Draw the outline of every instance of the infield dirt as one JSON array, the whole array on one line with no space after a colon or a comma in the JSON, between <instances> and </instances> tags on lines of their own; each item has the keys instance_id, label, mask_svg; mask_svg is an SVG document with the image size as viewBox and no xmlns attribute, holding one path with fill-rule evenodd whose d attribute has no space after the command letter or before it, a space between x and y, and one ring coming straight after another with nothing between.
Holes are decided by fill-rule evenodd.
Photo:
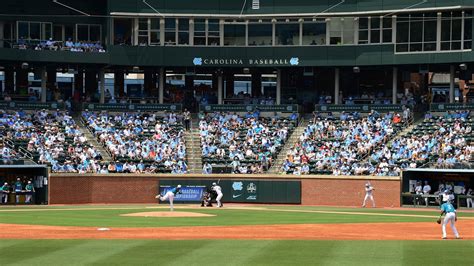
<instances>
[{"instance_id":1,"label":"infield dirt","mask_svg":"<svg viewBox=\"0 0 474 266\"><path fill-rule=\"evenodd\" d=\"M36 225L0 224L4 230L0 231L0 239L158 239L179 240L202 239L240 239L295 240L414 240L432 240L441 239L441 227L434 222L417 222L415 223L367 223L345 224L299 224L277 225L229 226L203 226L181 227L141 228L111 228L107 231L98 231L96 227L48 226ZM456 225L463 239L474 240L474 220L459 220ZM448 237L452 238L451 229L447 227Z\"/></svg>"}]
</instances>

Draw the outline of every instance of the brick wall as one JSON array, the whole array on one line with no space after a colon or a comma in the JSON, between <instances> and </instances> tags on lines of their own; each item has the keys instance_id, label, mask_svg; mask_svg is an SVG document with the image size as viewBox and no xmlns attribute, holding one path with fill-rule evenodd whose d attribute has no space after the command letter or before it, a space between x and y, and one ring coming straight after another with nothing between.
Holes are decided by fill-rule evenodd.
<instances>
[{"instance_id":1,"label":"brick wall","mask_svg":"<svg viewBox=\"0 0 474 266\"><path fill-rule=\"evenodd\" d=\"M50 204L74 204L97 203L156 203L154 197L158 192L158 187L159 177L127 177L103 176L97 177L87 176L83 177L63 176L61 177L51 177L49 187L50 198L49 201Z\"/></svg>"},{"instance_id":2,"label":"brick wall","mask_svg":"<svg viewBox=\"0 0 474 266\"><path fill-rule=\"evenodd\" d=\"M160 176L101 175L97 176L91 175L76 176L72 175L51 175L49 186L49 204L77 204L100 203L157 203L154 197L157 193ZM302 205L361 206L365 193L364 186L368 178L316 177L302 179ZM400 180L370 179L376 190L374 195L377 207L400 207ZM192 178L209 179L209 177L185 175L187 176L165 176L161 178L180 178L187 179ZM241 178L264 179L263 176L248 175L244 176L229 175L228 178ZM288 179L288 176L265 176L265 179ZM222 179L227 178L219 174L218 178Z\"/></svg>"},{"instance_id":3,"label":"brick wall","mask_svg":"<svg viewBox=\"0 0 474 266\"><path fill-rule=\"evenodd\" d=\"M304 179L302 182L302 205L320 205L343 206L361 206L365 195L365 185L367 180L361 179L357 180L349 179ZM400 207L400 180L370 180L371 184L375 188L374 195L375 202L377 207Z\"/></svg>"}]
</instances>

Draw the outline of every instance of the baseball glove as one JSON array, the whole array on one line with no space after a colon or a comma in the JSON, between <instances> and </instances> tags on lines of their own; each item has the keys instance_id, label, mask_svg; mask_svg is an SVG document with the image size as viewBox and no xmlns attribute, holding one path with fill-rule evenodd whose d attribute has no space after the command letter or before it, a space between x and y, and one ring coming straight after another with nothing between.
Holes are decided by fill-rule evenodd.
<instances>
[{"instance_id":1,"label":"baseball glove","mask_svg":"<svg viewBox=\"0 0 474 266\"><path fill-rule=\"evenodd\" d=\"M437 224L441 224L441 219L439 219L441 218L437 219L436 223L437 221Z\"/></svg>"}]
</instances>

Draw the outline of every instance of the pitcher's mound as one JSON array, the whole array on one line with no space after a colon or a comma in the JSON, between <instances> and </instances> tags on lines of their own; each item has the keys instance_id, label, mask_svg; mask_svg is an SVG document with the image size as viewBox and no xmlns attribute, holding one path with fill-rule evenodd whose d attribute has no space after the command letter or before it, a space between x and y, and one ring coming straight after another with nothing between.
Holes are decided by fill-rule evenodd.
<instances>
[{"instance_id":1,"label":"pitcher's mound","mask_svg":"<svg viewBox=\"0 0 474 266\"><path fill-rule=\"evenodd\" d=\"M215 215L199 213L191 212L184 212L159 211L155 212L142 212L125 214L119 215L122 216L143 217L208 217L215 216Z\"/></svg>"}]
</instances>

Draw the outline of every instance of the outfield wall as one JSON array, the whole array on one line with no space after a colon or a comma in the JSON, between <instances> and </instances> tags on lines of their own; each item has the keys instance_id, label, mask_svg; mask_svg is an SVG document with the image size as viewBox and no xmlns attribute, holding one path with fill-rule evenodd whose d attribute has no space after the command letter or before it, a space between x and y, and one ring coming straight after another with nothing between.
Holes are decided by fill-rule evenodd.
<instances>
[{"instance_id":1,"label":"outfield wall","mask_svg":"<svg viewBox=\"0 0 474 266\"><path fill-rule=\"evenodd\" d=\"M360 206L365 195L364 186L369 180L376 190L374 196L378 207L400 207L401 186L399 177L349 176L308 176L298 177L282 175L199 175L192 174L184 175L145 175L111 174L102 175L98 174L51 174L49 188L49 204L97 204L156 203L155 197L159 188L160 180L193 180L211 183L218 180L228 180L285 181L301 181L301 191L294 191L301 194L301 205ZM289 193L276 188L267 193L276 193L269 196L277 197L281 193ZM226 198L225 194L224 203Z\"/></svg>"}]
</instances>

